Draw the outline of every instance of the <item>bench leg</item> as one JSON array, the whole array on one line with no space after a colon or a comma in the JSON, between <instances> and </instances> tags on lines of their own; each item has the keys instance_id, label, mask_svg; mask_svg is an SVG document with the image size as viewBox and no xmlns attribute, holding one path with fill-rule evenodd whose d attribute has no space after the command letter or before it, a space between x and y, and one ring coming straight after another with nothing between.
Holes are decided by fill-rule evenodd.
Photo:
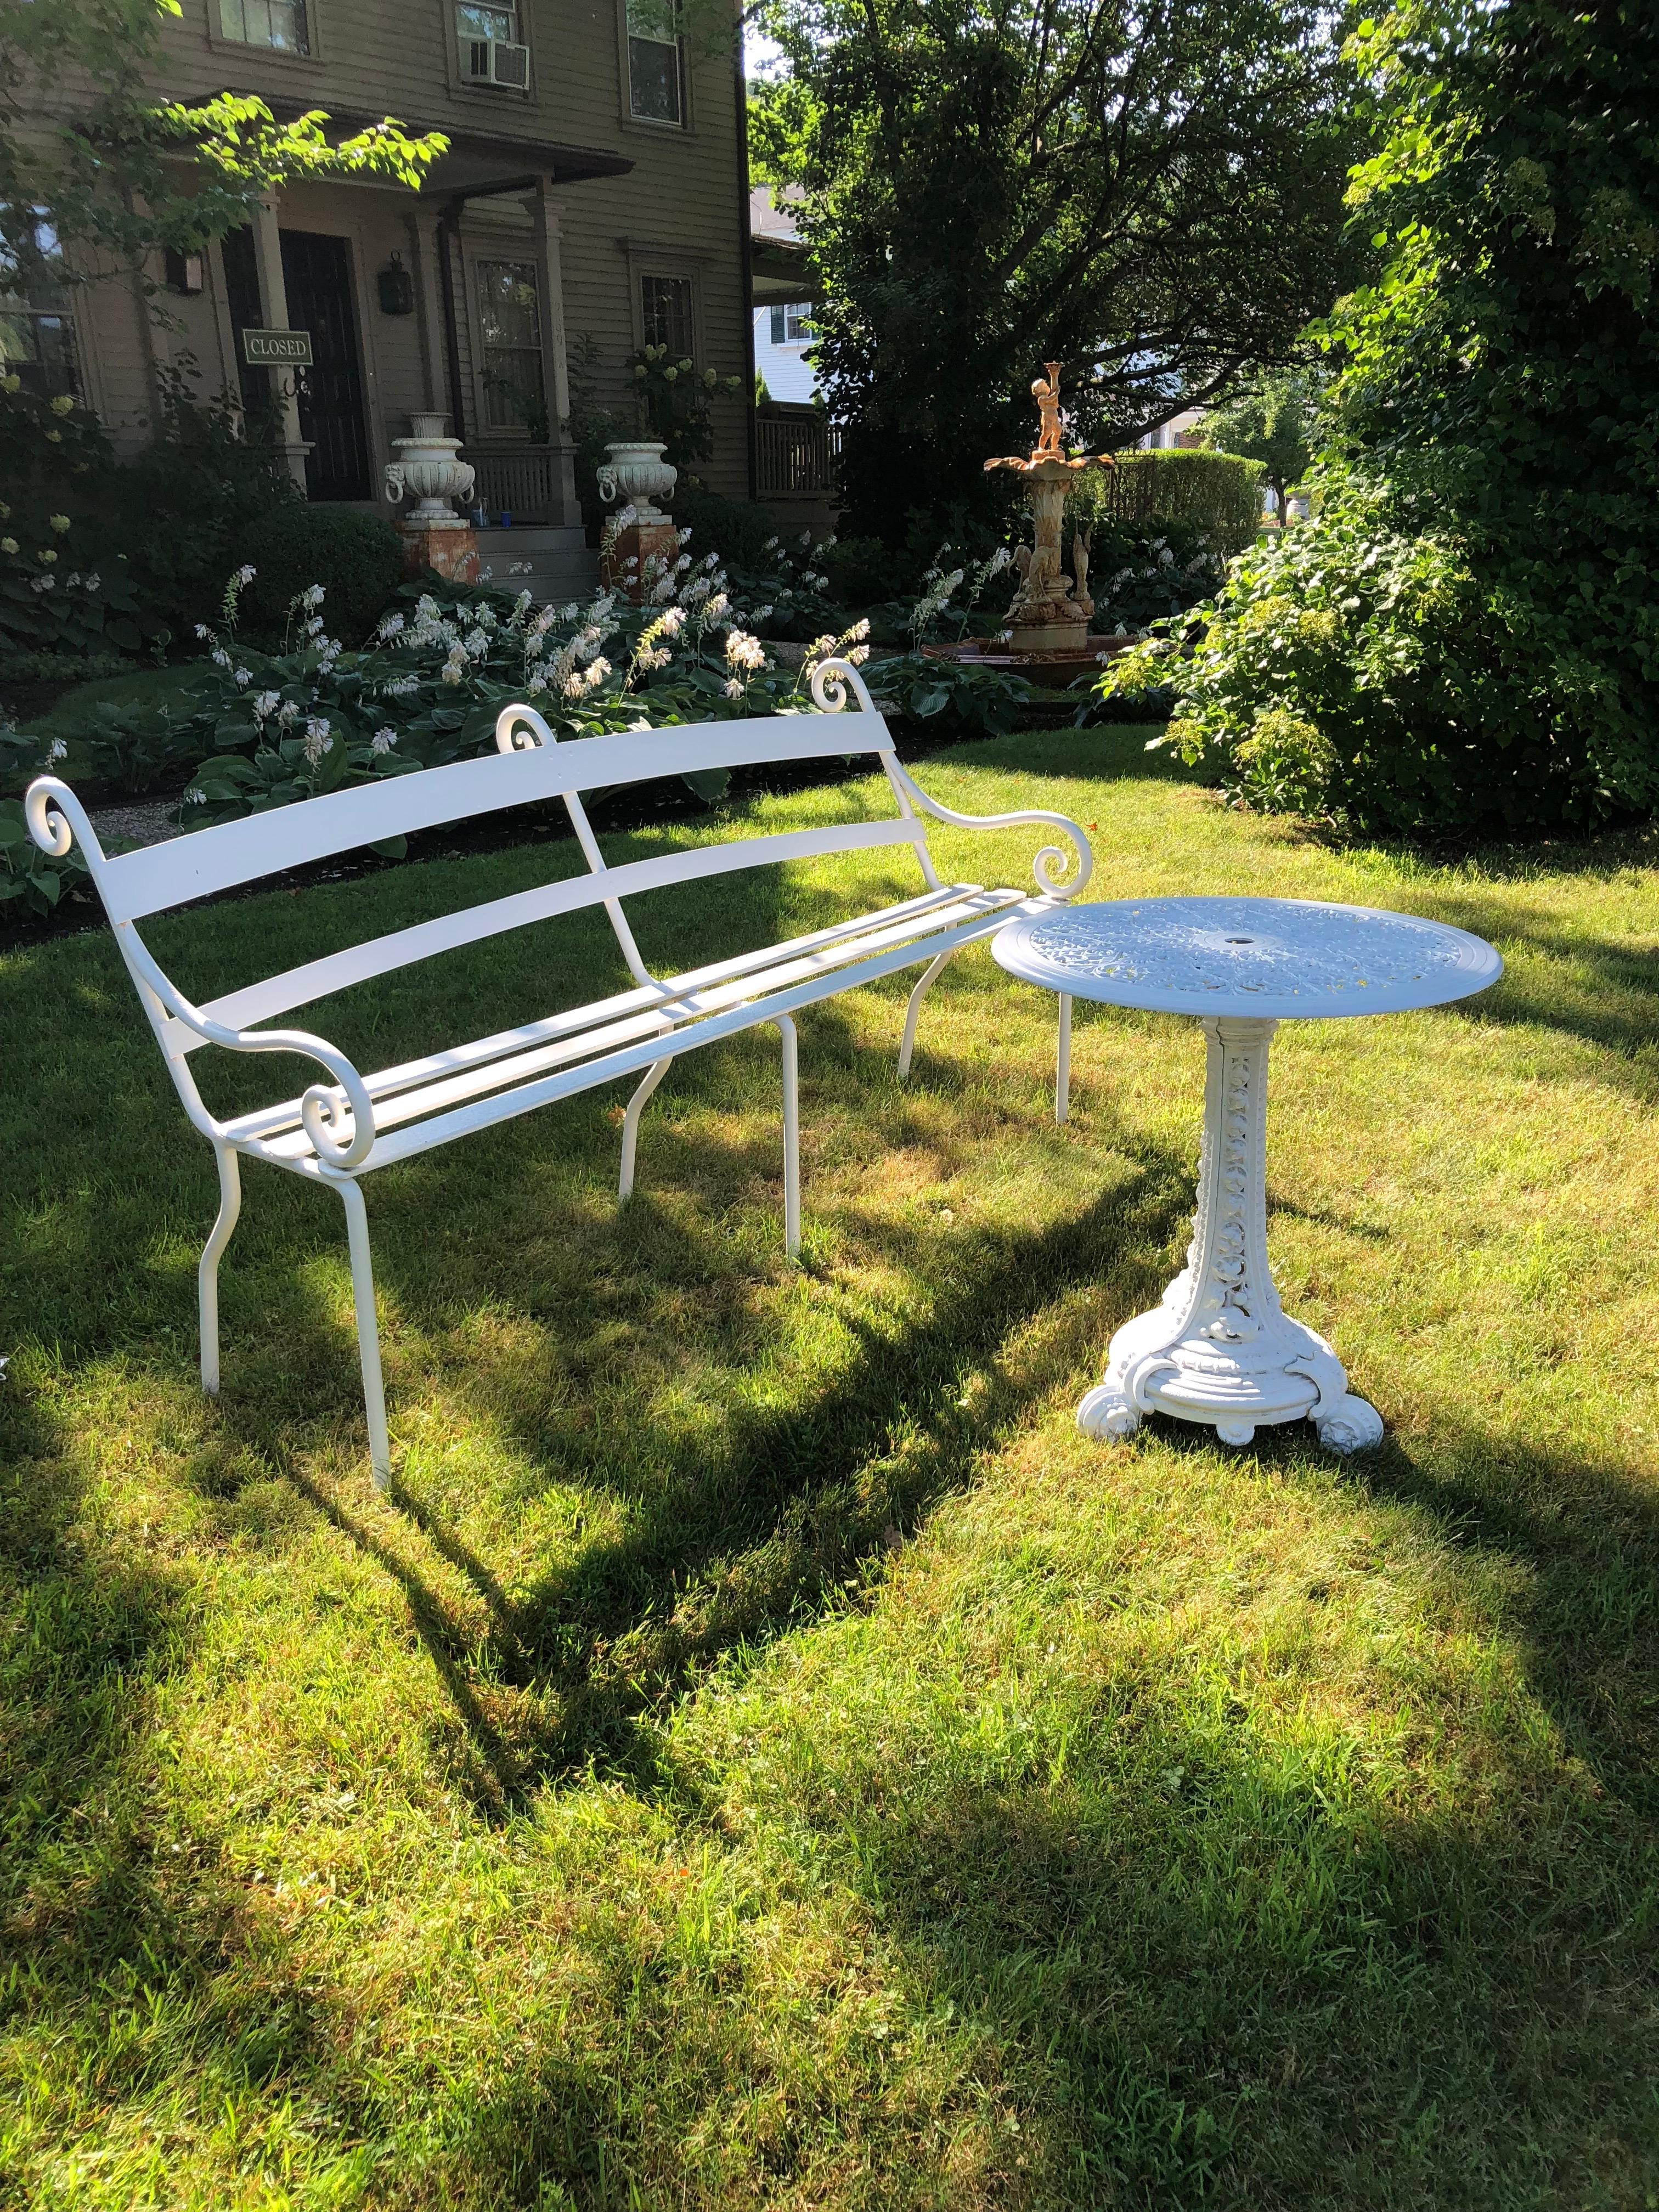
<instances>
[{"instance_id":1,"label":"bench leg","mask_svg":"<svg viewBox=\"0 0 1659 2212\"><path fill-rule=\"evenodd\" d=\"M630 1098L624 1117L619 1181L619 1203L630 1198L635 1184L640 1119L643 1108L672 1064L671 1055L653 1064Z\"/></svg>"},{"instance_id":2,"label":"bench leg","mask_svg":"<svg viewBox=\"0 0 1659 2212\"><path fill-rule=\"evenodd\" d=\"M356 1181L343 1180L336 1183L346 1212L356 1317L374 1486L382 1492L389 1488L391 1477L390 1454L367 1216L362 1192Z\"/></svg>"},{"instance_id":3,"label":"bench leg","mask_svg":"<svg viewBox=\"0 0 1659 2212\"><path fill-rule=\"evenodd\" d=\"M239 1155L231 1146L216 1146L221 1196L220 1210L198 1263L198 1304L202 1387L206 1393L216 1395L220 1387L220 1361L218 1301L218 1265L237 1224L240 1205Z\"/></svg>"},{"instance_id":4,"label":"bench leg","mask_svg":"<svg viewBox=\"0 0 1659 2212\"><path fill-rule=\"evenodd\" d=\"M799 1134L798 1035L794 1021L786 1015L775 1018L781 1041L786 1252L792 1260L799 1255L800 1241L800 1177Z\"/></svg>"},{"instance_id":5,"label":"bench leg","mask_svg":"<svg viewBox=\"0 0 1659 2212\"><path fill-rule=\"evenodd\" d=\"M910 1071L919 1018L923 1000L942 970L955 957L959 948L951 948L936 957L927 968L915 987L908 1004L896 1072L901 1080L907 1079Z\"/></svg>"},{"instance_id":6,"label":"bench leg","mask_svg":"<svg viewBox=\"0 0 1659 2212\"><path fill-rule=\"evenodd\" d=\"M1054 1111L1057 1123L1065 1125L1068 1115L1071 1058L1073 1001L1071 994L1059 993L1058 1038Z\"/></svg>"}]
</instances>

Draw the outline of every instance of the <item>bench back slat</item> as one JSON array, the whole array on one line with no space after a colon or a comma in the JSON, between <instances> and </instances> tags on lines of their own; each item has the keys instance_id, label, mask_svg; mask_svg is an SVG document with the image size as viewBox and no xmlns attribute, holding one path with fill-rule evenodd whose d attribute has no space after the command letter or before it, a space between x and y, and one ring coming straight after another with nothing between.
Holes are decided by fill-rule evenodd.
<instances>
[{"instance_id":1,"label":"bench back slat","mask_svg":"<svg viewBox=\"0 0 1659 2212\"><path fill-rule=\"evenodd\" d=\"M125 922L224 891L270 873L309 864L375 842L572 792L763 763L891 751L892 740L879 714L848 713L754 719L627 732L474 759L382 781L198 832L171 842L102 860L94 872L112 922Z\"/></svg>"},{"instance_id":2,"label":"bench back slat","mask_svg":"<svg viewBox=\"0 0 1659 2212\"><path fill-rule=\"evenodd\" d=\"M729 840L570 878L444 916L353 946L229 994L201 1008L207 1018L238 1030L394 969L523 926L629 895L776 862L899 846L920 847L924 835L921 823L900 818ZM171 1023L168 1042L171 1049L191 1052L203 1042L182 1024Z\"/></svg>"}]
</instances>

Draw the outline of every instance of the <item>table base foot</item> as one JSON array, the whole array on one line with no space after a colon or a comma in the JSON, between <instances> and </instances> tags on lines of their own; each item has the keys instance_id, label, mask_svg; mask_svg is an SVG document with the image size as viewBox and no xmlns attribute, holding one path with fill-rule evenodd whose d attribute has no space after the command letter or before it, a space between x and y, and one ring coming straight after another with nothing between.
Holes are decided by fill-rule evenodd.
<instances>
[{"instance_id":1,"label":"table base foot","mask_svg":"<svg viewBox=\"0 0 1659 2212\"><path fill-rule=\"evenodd\" d=\"M1144 1415L1114 1384L1103 1383L1089 1391L1078 1406L1076 1418L1079 1427L1087 1434L1098 1437L1128 1437L1140 1427Z\"/></svg>"},{"instance_id":2,"label":"table base foot","mask_svg":"<svg viewBox=\"0 0 1659 2212\"><path fill-rule=\"evenodd\" d=\"M1314 1416L1320 1442L1328 1449L1344 1455L1376 1447L1382 1439L1385 1422L1374 1407L1359 1396L1347 1393Z\"/></svg>"}]
</instances>

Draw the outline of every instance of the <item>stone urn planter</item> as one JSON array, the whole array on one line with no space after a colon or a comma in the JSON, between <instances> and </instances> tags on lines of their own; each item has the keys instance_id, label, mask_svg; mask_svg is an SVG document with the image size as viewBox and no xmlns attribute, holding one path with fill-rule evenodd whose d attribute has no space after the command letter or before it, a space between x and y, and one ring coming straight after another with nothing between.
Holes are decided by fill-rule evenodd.
<instances>
[{"instance_id":1,"label":"stone urn planter","mask_svg":"<svg viewBox=\"0 0 1659 2212\"><path fill-rule=\"evenodd\" d=\"M653 502L671 500L678 473L665 459L663 441L642 440L609 443L606 447L607 459L598 471L598 489L606 503L621 500L632 514L619 528L614 520L606 525L600 550L600 574L609 590L623 592L636 604L642 602L647 588L647 563L672 564L678 552L678 537L671 516Z\"/></svg>"},{"instance_id":2,"label":"stone urn planter","mask_svg":"<svg viewBox=\"0 0 1659 2212\"><path fill-rule=\"evenodd\" d=\"M473 466L459 459L462 441L446 434L448 416L435 412L410 415L410 435L393 441L394 459L386 465L385 495L393 504L412 496L418 503L399 520L403 526L425 530L435 527L466 528L464 518L454 512L450 501L470 497L476 480Z\"/></svg>"},{"instance_id":3,"label":"stone urn planter","mask_svg":"<svg viewBox=\"0 0 1659 2212\"><path fill-rule=\"evenodd\" d=\"M638 519L644 523L663 523L668 517L653 502L656 499L670 501L677 482L678 470L665 460L665 444L656 440L611 442L605 448L609 458L598 471L599 495L607 504L620 499L634 507Z\"/></svg>"},{"instance_id":4,"label":"stone urn planter","mask_svg":"<svg viewBox=\"0 0 1659 2212\"><path fill-rule=\"evenodd\" d=\"M477 543L471 525L450 503L471 498L475 483L475 468L459 459L462 441L447 434L448 417L441 413L414 413L410 416L410 435L393 441L394 459L386 465L384 489L386 499L395 504L408 497L417 503L397 520L404 538L405 569L413 575L431 569L459 584L476 582L478 570Z\"/></svg>"}]
</instances>

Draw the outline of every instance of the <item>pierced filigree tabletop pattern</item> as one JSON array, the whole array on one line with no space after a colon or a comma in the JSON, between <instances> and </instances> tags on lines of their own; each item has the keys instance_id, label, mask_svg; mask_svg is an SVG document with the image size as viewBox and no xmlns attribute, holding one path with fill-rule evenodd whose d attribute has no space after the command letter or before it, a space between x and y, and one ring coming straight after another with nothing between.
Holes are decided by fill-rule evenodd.
<instances>
[{"instance_id":1,"label":"pierced filigree tabletop pattern","mask_svg":"<svg viewBox=\"0 0 1659 2212\"><path fill-rule=\"evenodd\" d=\"M994 957L1010 973L1057 991L1143 1010L1263 1018L1315 1018L1383 1013L1440 1004L1480 991L1502 973L1502 961L1489 945L1466 932L1409 915L1346 905L1251 897L1173 897L1091 903L1012 923L994 940Z\"/></svg>"}]
</instances>

